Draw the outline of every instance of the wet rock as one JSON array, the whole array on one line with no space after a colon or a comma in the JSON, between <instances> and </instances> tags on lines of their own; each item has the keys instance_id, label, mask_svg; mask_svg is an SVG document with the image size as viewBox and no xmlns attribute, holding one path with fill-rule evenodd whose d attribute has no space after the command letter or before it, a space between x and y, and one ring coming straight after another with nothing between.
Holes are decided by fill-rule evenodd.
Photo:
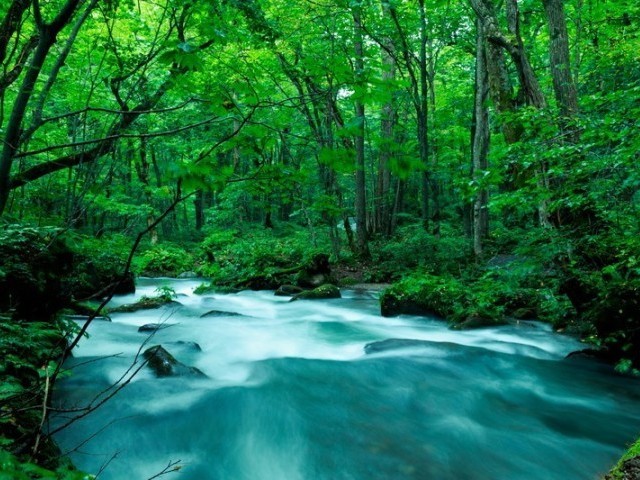
<instances>
[{"instance_id":1,"label":"wet rock","mask_svg":"<svg viewBox=\"0 0 640 480\"><path fill-rule=\"evenodd\" d=\"M373 342L366 344L364 350L366 354L380 353L392 350L421 347L426 347L431 346L433 342L411 339L385 339L387 340Z\"/></svg>"},{"instance_id":2,"label":"wet rock","mask_svg":"<svg viewBox=\"0 0 640 480\"><path fill-rule=\"evenodd\" d=\"M616 358L606 349L587 348L580 350L571 352L567 354L565 358L574 360L579 359L602 362L611 365L615 364Z\"/></svg>"},{"instance_id":3,"label":"wet rock","mask_svg":"<svg viewBox=\"0 0 640 480\"><path fill-rule=\"evenodd\" d=\"M164 305L169 305L182 306L179 302L159 296L161 297L143 297L137 302L130 304L126 304L110 309L110 313L130 313L147 309L157 309Z\"/></svg>"},{"instance_id":4,"label":"wet rock","mask_svg":"<svg viewBox=\"0 0 640 480\"><path fill-rule=\"evenodd\" d=\"M231 312L216 310L211 310L201 315L200 318L213 317L218 317L237 316L243 316L243 315L237 312Z\"/></svg>"},{"instance_id":5,"label":"wet rock","mask_svg":"<svg viewBox=\"0 0 640 480\"><path fill-rule=\"evenodd\" d=\"M149 348L143 353L143 357L147 360L149 366L158 377L183 376L206 377L205 373L194 367L185 365L177 360L165 349L160 344Z\"/></svg>"},{"instance_id":6,"label":"wet rock","mask_svg":"<svg viewBox=\"0 0 640 480\"><path fill-rule=\"evenodd\" d=\"M159 323L149 323L151 324L146 324L141 326L138 328L138 332L153 332L164 329L172 325L173 324Z\"/></svg>"},{"instance_id":7,"label":"wet rock","mask_svg":"<svg viewBox=\"0 0 640 480\"><path fill-rule=\"evenodd\" d=\"M616 469L615 476L612 471L612 473L605 476L605 480L640 480L640 456L636 456L626 460L618 467Z\"/></svg>"},{"instance_id":8,"label":"wet rock","mask_svg":"<svg viewBox=\"0 0 640 480\"><path fill-rule=\"evenodd\" d=\"M340 290L337 286L330 284L326 284L312 290L304 291L294 296L290 301L303 300L313 300L326 299L341 298Z\"/></svg>"},{"instance_id":9,"label":"wet rock","mask_svg":"<svg viewBox=\"0 0 640 480\"><path fill-rule=\"evenodd\" d=\"M290 285L286 284L288 285L282 285L276 290L274 295L277 296L293 296L298 294L304 291L303 288L294 285Z\"/></svg>"}]
</instances>

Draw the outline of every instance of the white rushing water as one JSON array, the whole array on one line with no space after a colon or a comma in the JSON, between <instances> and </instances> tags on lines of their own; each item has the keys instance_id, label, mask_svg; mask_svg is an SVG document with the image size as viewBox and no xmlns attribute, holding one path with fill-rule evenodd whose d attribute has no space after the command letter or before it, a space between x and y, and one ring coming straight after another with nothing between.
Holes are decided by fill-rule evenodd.
<instances>
[{"instance_id":1,"label":"white rushing water","mask_svg":"<svg viewBox=\"0 0 640 480\"><path fill-rule=\"evenodd\" d=\"M197 280L142 279L136 295L118 297L111 304L129 303L165 284L176 290L179 304L146 311L112 314L112 322L96 321L70 361L73 373L56 392L56 404L67 407L82 406L124 376L141 350L160 343L181 362L199 368L208 378L156 378L145 366L119 394L95 412L56 435L56 440L80 468L95 472L108 463L100 479L146 479L159 472L170 461L180 460L180 478L233 480L396 479L596 479L640 430L640 390L636 382L613 376L609 370L594 364L564 360L567 353L582 348L577 340L552 333L549 327L535 322L461 332L449 330L442 321L421 317L382 318L375 298L369 293L344 290L341 300L291 302L270 292L194 295ZM365 354L364 345L389 339L419 340L407 347ZM162 322L165 327L151 336L138 332L140 325ZM232 313L205 317L200 316L213 310ZM55 418L54 426L65 422L67 414Z\"/></svg>"}]
</instances>

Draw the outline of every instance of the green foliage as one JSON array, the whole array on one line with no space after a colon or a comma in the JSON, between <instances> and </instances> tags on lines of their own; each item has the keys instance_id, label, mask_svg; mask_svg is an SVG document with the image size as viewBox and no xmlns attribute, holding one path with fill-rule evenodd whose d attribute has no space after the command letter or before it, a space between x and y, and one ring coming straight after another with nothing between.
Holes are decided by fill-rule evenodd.
<instances>
[{"instance_id":1,"label":"green foliage","mask_svg":"<svg viewBox=\"0 0 640 480\"><path fill-rule=\"evenodd\" d=\"M0 229L0 288L0 311L14 309L17 316L23 318L45 320L70 300L63 287L64 275L69 275L72 267L73 255L65 243L59 229L47 228L34 228L13 224Z\"/></svg>"},{"instance_id":2,"label":"green foliage","mask_svg":"<svg viewBox=\"0 0 640 480\"><path fill-rule=\"evenodd\" d=\"M159 276L167 276L174 277L186 271L192 270L195 268L193 256L182 247L174 244L166 243L152 246L142 253L136 263L138 269L141 275L154 277Z\"/></svg>"},{"instance_id":3,"label":"green foliage","mask_svg":"<svg viewBox=\"0 0 640 480\"><path fill-rule=\"evenodd\" d=\"M0 315L0 447L12 450L19 444L33 441L40 427L41 417L41 404L43 400L46 377L51 375L57 367L57 363L66 345L66 338L74 329L72 322L62 321L48 323L38 322L21 322ZM14 457L9 459L5 456L1 461L3 472L11 472L14 467L18 473L35 472L32 467L23 466L27 470L21 472L23 467ZM38 460L55 463L55 458L45 458L50 454L45 452ZM44 448L52 449L45 441ZM23 478L42 478L37 476Z\"/></svg>"},{"instance_id":4,"label":"green foliage","mask_svg":"<svg viewBox=\"0 0 640 480\"><path fill-rule=\"evenodd\" d=\"M122 235L114 235L98 239L80 234L70 234L65 237L74 254L73 270L65 281L65 289L76 299L88 298L101 290L121 276L124 271L131 246L131 241Z\"/></svg>"},{"instance_id":5,"label":"green foliage","mask_svg":"<svg viewBox=\"0 0 640 480\"><path fill-rule=\"evenodd\" d=\"M156 289L157 297L165 301L169 302L178 297L174 289L168 286L161 286Z\"/></svg>"},{"instance_id":6,"label":"green foliage","mask_svg":"<svg viewBox=\"0 0 640 480\"><path fill-rule=\"evenodd\" d=\"M310 259L318 250L309 244L309 234L307 230L286 228L280 229L276 228L272 229L256 228L252 229L211 232L202 243L200 257L204 263L199 272L204 276L210 278L212 284L216 286L233 285L242 280L257 276L267 276L271 273L299 265Z\"/></svg>"},{"instance_id":7,"label":"green foliage","mask_svg":"<svg viewBox=\"0 0 640 480\"><path fill-rule=\"evenodd\" d=\"M437 276L426 273L424 274L415 274L396 283L385 291L381 299L383 314L394 314L397 308L400 314L407 305L409 314L420 311L431 313L444 318L451 318L461 307L465 300L465 290L463 284L451 276Z\"/></svg>"},{"instance_id":8,"label":"green foliage","mask_svg":"<svg viewBox=\"0 0 640 480\"><path fill-rule=\"evenodd\" d=\"M385 291L381 299L382 310L384 315L393 315L399 313L431 313L446 319L454 324L471 325L495 325L511 319L537 319L551 323L557 328L566 328L574 323L576 313L568 298L560 293L558 279L540 267L535 261L515 256L507 256L503 259L496 256L495 263L481 268L469 265L455 275L448 273L437 275L426 272L411 274Z\"/></svg>"},{"instance_id":9,"label":"green foliage","mask_svg":"<svg viewBox=\"0 0 640 480\"><path fill-rule=\"evenodd\" d=\"M365 281L386 281L399 279L417 269L437 275L444 274L458 274L473 261L469 240L455 231L447 232L438 238L426 231L421 224L413 224L402 227L389 239L383 239L373 242L372 255L372 264L376 266L369 272L369 277Z\"/></svg>"},{"instance_id":10,"label":"green foliage","mask_svg":"<svg viewBox=\"0 0 640 480\"><path fill-rule=\"evenodd\" d=\"M53 470L42 467L34 463L26 461L22 461L15 456L6 451L0 450L0 480L27 480L40 479L44 480L48 479L55 480L90 480L96 477L79 471L67 464L63 465Z\"/></svg>"}]
</instances>

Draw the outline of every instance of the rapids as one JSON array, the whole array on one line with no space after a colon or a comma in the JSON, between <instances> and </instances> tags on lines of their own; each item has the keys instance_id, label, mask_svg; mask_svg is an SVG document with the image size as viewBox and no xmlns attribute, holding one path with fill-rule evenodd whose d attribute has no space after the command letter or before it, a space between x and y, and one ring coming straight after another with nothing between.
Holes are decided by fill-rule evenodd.
<instances>
[{"instance_id":1,"label":"rapids","mask_svg":"<svg viewBox=\"0 0 640 480\"><path fill-rule=\"evenodd\" d=\"M606 367L583 360L563 358L583 346L574 339L554 333L545 325L534 322L469 331L450 331L442 321L423 317L382 318L373 293L342 290L344 299L291 302L270 292L194 295L197 280L140 279L137 295L114 298L112 305L129 303L163 285L175 288L180 304L147 311L112 314L112 322L96 320L68 363L72 374L57 385L53 407L70 410L82 407L121 378L143 349L160 343L183 363L200 368L209 378L157 378L145 367L109 402L55 435L56 441L80 469L99 474L101 480L144 480L158 473L171 462L179 461L180 470L166 477L201 480L324 480L421 479L454 480L595 479L607 470L640 431L640 383L616 376ZM391 338L424 340L419 345L365 355L365 344ZM167 327L150 336L136 331L140 325L161 322ZM74 412L59 412L52 420L52 429L64 423ZM200 318L202 314L212 310L240 313Z\"/></svg>"}]
</instances>

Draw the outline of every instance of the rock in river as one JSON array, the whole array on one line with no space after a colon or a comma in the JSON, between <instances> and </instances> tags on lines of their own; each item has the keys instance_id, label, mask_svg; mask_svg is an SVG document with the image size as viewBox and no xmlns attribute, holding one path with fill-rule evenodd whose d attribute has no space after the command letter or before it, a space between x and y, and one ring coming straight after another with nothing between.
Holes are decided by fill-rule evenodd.
<instances>
[{"instance_id":1,"label":"rock in river","mask_svg":"<svg viewBox=\"0 0 640 480\"><path fill-rule=\"evenodd\" d=\"M165 349L160 344L149 348L143 353L143 357L148 361L148 365L158 377L179 376L207 377L204 373L195 367L185 365L177 360Z\"/></svg>"},{"instance_id":2,"label":"rock in river","mask_svg":"<svg viewBox=\"0 0 640 480\"><path fill-rule=\"evenodd\" d=\"M300 300L305 299L309 300L341 298L341 294L339 289L337 286L330 284L326 284L311 290L304 291L294 296L290 301Z\"/></svg>"}]
</instances>

